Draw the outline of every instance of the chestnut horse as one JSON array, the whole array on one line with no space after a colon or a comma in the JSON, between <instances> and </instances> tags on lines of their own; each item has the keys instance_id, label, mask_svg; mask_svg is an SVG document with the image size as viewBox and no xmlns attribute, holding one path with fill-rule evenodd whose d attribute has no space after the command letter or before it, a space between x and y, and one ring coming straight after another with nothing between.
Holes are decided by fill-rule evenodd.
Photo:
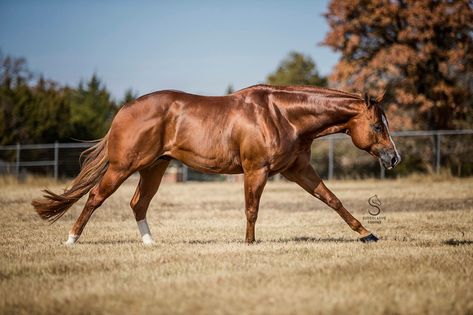
<instances>
[{"instance_id":1,"label":"chestnut horse","mask_svg":"<svg viewBox=\"0 0 473 315\"><path fill-rule=\"evenodd\" d=\"M314 139L334 133L348 133L355 146L379 158L385 168L390 169L400 163L400 157L390 136L387 119L379 105L383 100L330 89L305 86L280 86L256 85L223 97L210 97L169 90L155 92L141 97L123 106L116 115L106 136L84 153L85 158L80 173L64 193L58 194L45 190L44 199L33 200L32 204L41 218L54 222L62 216L73 204L90 191L88 199L82 212L70 231L66 244L72 244L76 242L94 211L134 172L140 172L139 183L131 204L144 244L154 243L145 217L151 200L157 191L164 173L171 159L175 159L201 172L223 174L244 174L245 210L247 220L246 243L255 242L255 224L258 214L260 198L269 176L280 173L335 210L352 229L358 233L365 243L379 240L346 210L340 201L326 186L310 164L311 146Z\"/></svg>"}]
</instances>

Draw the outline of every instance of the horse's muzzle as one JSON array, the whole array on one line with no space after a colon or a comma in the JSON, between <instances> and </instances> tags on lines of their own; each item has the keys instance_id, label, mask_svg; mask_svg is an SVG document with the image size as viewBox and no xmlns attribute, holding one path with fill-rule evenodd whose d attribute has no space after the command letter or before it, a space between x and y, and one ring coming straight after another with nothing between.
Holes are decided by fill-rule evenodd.
<instances>
[{"instance_id":1,"label":"horse's muzzle","mask_svg":"<svg viewBox=\"0 0 473 315\"><path fill-rule=\"evenodd\" d=\"M401 159L401 158L397 151L395 150L384 150L380 152L379 157L380 160L384 168L388 169L388 170L393 168L400 163Z\"/></svg>"}]
</instances>

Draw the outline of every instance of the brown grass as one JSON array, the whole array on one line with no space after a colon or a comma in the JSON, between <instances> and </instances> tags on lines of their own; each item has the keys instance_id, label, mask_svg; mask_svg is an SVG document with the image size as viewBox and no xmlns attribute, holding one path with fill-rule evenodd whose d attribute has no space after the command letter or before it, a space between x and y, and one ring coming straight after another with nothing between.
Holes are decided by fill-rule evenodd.
<instances>
[{"instance_id":1,"label":"brown grass","mask_svg":"<svg viewBox=\"0 0 473 315\"><path fill-rule=\"evenodd\" d=\"M379 243L367 245L357 242L357 237L335 213L291 183L270 183L266 188L256 229L258 243L249 247L243 243L245 225L242 184L215 183L165 184L151 205L148 217L157 245L152 247L141 246L137 228L128 205L136 182L135 177L126 183L98 210L85 230L79 244L73 247L63 246L68 230L79 213L83 200L54 225L50 226L38 218L29 204L39 193L39 187L30 181L26 186L4 181L0 190L0 314L77 314L100 313L115 314L341 314L469 314L473 313L473 179L440 179L430 180L419 178L390 181L329 182L328 184L350 210L381 238ZM381 200L385 219L380 223L367 223L367 199L375 193ZM57 192L61 186L52 186Z\"/></svg>"}]
</instances>

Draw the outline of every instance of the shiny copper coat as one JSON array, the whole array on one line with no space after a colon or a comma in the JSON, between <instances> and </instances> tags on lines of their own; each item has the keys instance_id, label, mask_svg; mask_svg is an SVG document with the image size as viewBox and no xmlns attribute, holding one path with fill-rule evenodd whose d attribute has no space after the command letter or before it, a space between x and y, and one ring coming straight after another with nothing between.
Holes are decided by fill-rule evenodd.
<instances>
[{"instance_id":1,"label":"shiny copper coat","mask_svg":"<svg viewBox=\"0 0 473 315\"><path fill-rule=\"evenodd\" d=\"M141 176L140 182L131 203L137 221L145 218L148 205L158 188L163 174L170 160L176 159L197 170L210 173L227 174L244 173L245 201L247 220L246 242L254 242L254 227L258 212L260 197L268 177L278 173L295 182L338 212L351 228L363 236L369 235L368 231L346 210L336 196L329 191L310 164L310 148L314 139L333 133L348 133L356 146L379 158L386 168L394 167L401 160L389 134L386 117L378 105L382 100L375 100L355 94L317 87L295 86L279 87L264 85L257 85L239 91L227 96L215 97L203 96L168 90L151 93L125 105L117 114L106 137L86 154L91 156L70 189L60 196L48 191L44 199L33 201L35 208L44 219L56 220L79 198L91 189L89 198L81 215L71 230L71 234L79 235L93 212L132 173L139 171Z\"/></svg>"}]
</instances>

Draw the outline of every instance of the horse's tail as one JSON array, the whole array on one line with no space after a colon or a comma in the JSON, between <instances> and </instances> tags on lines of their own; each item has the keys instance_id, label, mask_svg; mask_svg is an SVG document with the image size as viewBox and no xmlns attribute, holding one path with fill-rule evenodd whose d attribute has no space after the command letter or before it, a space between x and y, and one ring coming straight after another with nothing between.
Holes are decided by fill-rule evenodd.
<instances>
[{"instance_id":1,"label":"horse's tail","mask_svg":"<svg viewBox=\"0 0 473 315\"><path fill-rule=\"evenodd\" d=\"M108 168L109 161L108 158L108 134L93 146L84 151L80 156L81 162L81 171L71 184L70 188L66 188L62 194L56 194L49 190L43 190L44 194L44 198L33 200L32 204L36 211L42 219L47 220L53 223L59 219L70 207L93 188L102 178Z\"/></svg>"}]
</instances>

